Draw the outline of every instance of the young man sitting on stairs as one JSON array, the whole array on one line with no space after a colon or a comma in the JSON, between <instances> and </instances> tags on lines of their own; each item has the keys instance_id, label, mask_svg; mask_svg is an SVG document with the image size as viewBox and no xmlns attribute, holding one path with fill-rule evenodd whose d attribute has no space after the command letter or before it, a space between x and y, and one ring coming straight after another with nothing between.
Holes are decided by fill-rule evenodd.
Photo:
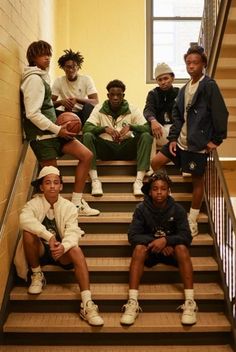
<instances>
[{"instance_id":1,"label":"young man sitting on stairs","mask_svg":"<svg viewBox=\"0 0 236 352\"><path fill-rule=\"evenodd\" d=\"M78 161L75 173L75 177L74 190L72 194L72 202L76 205L79 216L94 216L99 215L100 211L96 209L92 209L82 197L84 188L92 158L92 153L81 143L75 138L75 134L67 130L67 126L70 122L60 126L56 124L56 115L51 98L51 91L49 83L50 79L48 73L52 51L51 45L44 41L40 40L31 44L28 48L27 53L27 59L29 64L24 71L21 84L21 90L23 97L24 106L23 117L23 124L26 137L37 159L42 167L48 165L57 166L57 159L66 154L70 155Z\"/></svg>"},{"instance_id":2,"label":"young man sitting on stairs","mask_svg":"<svg viewBox=\"0 0 236 352\"><path fill-rule=\"evenodd\" d=\"M104 323L98 312L98 308L92 300L91 295L88 270L85 258L82 251L78 245L79 240L83 232L78 226L77 213L76 206L68 200L63 198L59 194L63 186L59 170L52 166L45 166L40 172L38 177L32 184L43 193L38 195L26 203L21 212L20 217L20 227L24 231L17 249L15 261L17 272L20 277L26 278L27 274L28 264L31 269L31 283L28 289L28 294L41 294L45 281L44 275L41 269L41 265L57 265L67 270L74 268L75 278L80 287L81 297L82 301L80 309L80 316L91 325L96 326L100 326ZM22 262L25 262L25 276L21 273ZM20 248L24 249L21 252Z\"/></svg>"},{"instance_id":3,"label":"young man sitting on stairs","mask_svg":"<svg viewBox=\"0 0 236 352\"><path fill-rule=\"evenodd\" d=\"M188 247L190 246L192 239L186 212L170 195L170 187L171 181L165 172L151 175L148 182L143 185L142 190L145 195L144 201L138 204L134 213L132 222L129 229L128 235L129 241L133 247L133 253L130 266L129 279L129 299L122 309L124 313L121 317L120 322L123 325L132 325L141 310L138 303L139 285L144 270L144 266L151 267L159 263L170 265L178 266L184 287L185 303L180 307L183 311L181 322L184 325L192 325L196 323L196 318L197 306L194 300L193 279L193 269Z\"/></svg>"},{"instance_id":4,"label":"young man sitting on stairs","mask_svg":"<svg viewBox=\"0 0 236 352\"><path fill-rule=\"evenodd\" d=\"M89 173L92 183L92 195L97 196L101 196L103 192L101 183L98 177L96 166L96 159L107 160L137 160L137 174L136 179L133 185L133 195L138 196L143 195L141 189L144 176L150 165L150 156L153 138L150 133L150 127L139 109L131 105L124 99L126 87L122 81L118 80L114 80L109 82L106 88L108 92L107 97L109 98L104 103L95 107L83 128L83 142L86 147L92 151L93 155L93 159Z\"/></svg>"}]
</instances>

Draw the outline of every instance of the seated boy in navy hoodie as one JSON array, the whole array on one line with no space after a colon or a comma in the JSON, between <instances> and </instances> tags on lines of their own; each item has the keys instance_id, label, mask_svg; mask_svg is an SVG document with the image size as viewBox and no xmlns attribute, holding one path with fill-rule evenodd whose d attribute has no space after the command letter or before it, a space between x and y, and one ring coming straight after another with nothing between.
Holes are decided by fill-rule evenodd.
<instances>
[{"instance_id":1,"label":"seated boy in navy hoodie","mask_svg":"<svg viewBox=\"0 0 236 352\"><path fill-rule=\"evenodd\" d=\"M123 307L123 314L120 321L122 325L132 325L137 317L141 309L138 302L139 286L142 275L144 270L144 266L151 267L159 263L170 265L178 266L184 287L185 303L181 306L183 313L181 323L185 325L192 325L196 323L196 316L197 306L194 300L193 279L193 269L188 247L190 246L192 238L187 218L187 213L170 195L170 187L171 181L167 175L161 172L152 175L147 183L144 183L142 190L145 195L144 201L138 204L134 213L128 234L129 241L134 248L130 266L129 287L129 298L127 303Z\"/></svg>"}]
</instances>

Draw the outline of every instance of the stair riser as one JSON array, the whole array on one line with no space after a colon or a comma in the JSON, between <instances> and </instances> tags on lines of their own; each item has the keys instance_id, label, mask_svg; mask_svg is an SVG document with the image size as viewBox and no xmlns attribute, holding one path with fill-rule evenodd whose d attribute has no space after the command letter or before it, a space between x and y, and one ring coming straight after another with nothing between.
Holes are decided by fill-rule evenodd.
<instances>
[{"instance_id":1,"label":"stair riser","mask_svg":"<svg viewBox=\"0 0 236 352\"><path fill-rule=\"evenodd\" d=\"M106 234L111 233L127 233L128 231L129 224L127 223L115 223L117 222L111 223L83 223L79 221L79 225L85 232L86 233L92 233L90 234L98 233L102 233ZM206 223L199 223L198 225L200 234L201 233L205 233L209 232L209 225Z\"/></svg>"},{"instance_id":2,"label":"stair riser","mask_svg":"<svg viewBox=\"0 0 236 352\"><path fill-rule=\"evenodd\" d=\"M213 340L215 344L226 344L230 343L231 337L230 333L226 332L205 332L193 333L189 332L177 333L160 333L157 331L154 333L121 333L117 334L107 333L97 333L94 331L92 335L89 333L70 333L69 335L65 333L37 333L5 333L3 344L13 344L22 345L26 343L34 345L48 345L52 344L59 345L111 345L120 345L122 341L122 346L137 345L168 345L172 342L171 344L180 345L192 345L211 344ZM186 328L187 331L192 328ZM199 345L199 351L202 349ZM126 331L130 331L128 327Z\"/></svg>"}]
</instances>

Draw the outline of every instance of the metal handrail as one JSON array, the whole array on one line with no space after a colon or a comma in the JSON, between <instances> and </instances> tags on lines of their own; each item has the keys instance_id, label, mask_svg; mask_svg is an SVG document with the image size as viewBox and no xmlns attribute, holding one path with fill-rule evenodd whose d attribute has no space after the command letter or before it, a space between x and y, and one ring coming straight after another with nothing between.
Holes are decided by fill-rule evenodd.
<instances>
[{"instance_id":1,"label":"metal handrail","mask_svg":"<svg viewBox=\"0 0 236 352\"><path fill-rule=\"evenodd\" d=\"M211 224L213 228L214 241L217 249L218 262L220 267L224 284L225 292L229 316L232 324L234 338L236 343L236 264L236 220L230 197L217 151L211 153L209 158L205 178L205 198L211 220Z\"/></svg>"},{"instance_id":2,"label":"metal handrail","mask_svg":"<svg viewBox=\"0 0 236 352\"><path fill-rule=\"evenodd\" d=\"M24 140L23 144L20 158L18 164L16 168L16 173L11 187L11 191L5 208L3 214L0 224L0 240L3 235L5 229L5 225L7 221L14 199L16 192L16 190L18 186L22 172L22 170L26 155L28 148L28 142Z\"/></svg>"}]
</instances>

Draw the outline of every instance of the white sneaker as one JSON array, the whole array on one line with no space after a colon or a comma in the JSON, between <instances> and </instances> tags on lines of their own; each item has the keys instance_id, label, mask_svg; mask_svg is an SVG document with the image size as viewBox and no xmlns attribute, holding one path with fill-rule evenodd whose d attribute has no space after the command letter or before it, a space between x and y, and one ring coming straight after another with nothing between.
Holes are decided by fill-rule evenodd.
<instances>
[{"instance_id":1,"label":"white sneaker","mask_svg":"<svg viewBox=\"0 0 236 352\"><path fill-rule=\"evenodd\" d=\"M186 300L184 304L179 307L179 309L182 309L183 311L181 322L183 325L194 325L197 321L196 314L198 310L198 308L195 301L191 300Z\"/></svg>"},{"instance_id":2,"label":"white sneaker","mask_svg":"<svg viewBox=\"0 0 236 352\"><path fill-rule=\"evenodd\" d=\"M138 303L139 302L134 299L129 299L127 303L122 307L122 311L124 312L121 317L120 322L123 325L132 325L135 321L135 320L138 316L138 315L141 310Z\"/></svg>"},{"instance_id":3,"label":"white sneaker","mask_svg":"<svg viewBox=\"0 0 236 352\"><path fill-rule=\"evenodd\" d=\"M197 221L192 220L189 216L188 218L189 226L191 231L192 237L194 237L198 235L198 225Z\"/></svg>"},{"instance_id":4,"label":"white sneaker","mask_svg":"<svg viewBox=\"0 0 236 352\"><path fill-rule=\"evenodd\" d=\"M91 208L88 204L84 199L81 199L80 204L77 205L78 211L78 216L96 216L100 214L100 211L96 209Z\"/></svg>"},{"instance_id":5,"label":"white sneaker","mask_svg":"<svg viewBox=\"0 0 236 352\"><path fill-rule=\"evenodd\" d=\"M143 185L143 182L141 180L137 179L136 179L133 185L133 194L136 196L143 196L143 191L142 193L141 189Z\"/></svg>"},{"instance_id":6,"label":"white sneaker","mask_svg":"<svg viewBox=\"0 0 236 352\"><path fill-rule=\"evenodd\" d=\"M31 275L31 283L28 289L28 293L31 294L40 294L42 291L43 287L46 283L46 281L43 273L41 272L36 272Z\"/></svg>"},{"instance_id":7,"label":"white sneaker","mask_svg":"<svg viewBox=\"0 0 236 352\"><path fill-rule=\"evenodd\" d=\"M90 325L95 326L102 326L104 323L104 321L100 315L99 316L98 306L94 304L94 302L90 300L90 301L87 302L86 307L83 306L83 303L81 303L80 312L80 317L89 323Z\"/></svg>"},{"instance_id":8,"label":"white sneaker","mask_svg":"<svg viewBox=\"0 0 236 352\"><path fill-rule=\"evenodd\" d=\"M91 187L92 189L91 194L94 196L102 196L103 194L102 184L101 183L99 179L97 178L93 180L92 179Z\"/></svg>"},{"instance_id":9,"label":"white sneaker","mask_svg":"<svg viewBox=\"0 0 236 352\"><path fill-rule=\"evenodd\" d=\"M182 171L182 176L185 177L192 177L192 174L191 173L183 172Z\"/></svg>"}]
</instances>

